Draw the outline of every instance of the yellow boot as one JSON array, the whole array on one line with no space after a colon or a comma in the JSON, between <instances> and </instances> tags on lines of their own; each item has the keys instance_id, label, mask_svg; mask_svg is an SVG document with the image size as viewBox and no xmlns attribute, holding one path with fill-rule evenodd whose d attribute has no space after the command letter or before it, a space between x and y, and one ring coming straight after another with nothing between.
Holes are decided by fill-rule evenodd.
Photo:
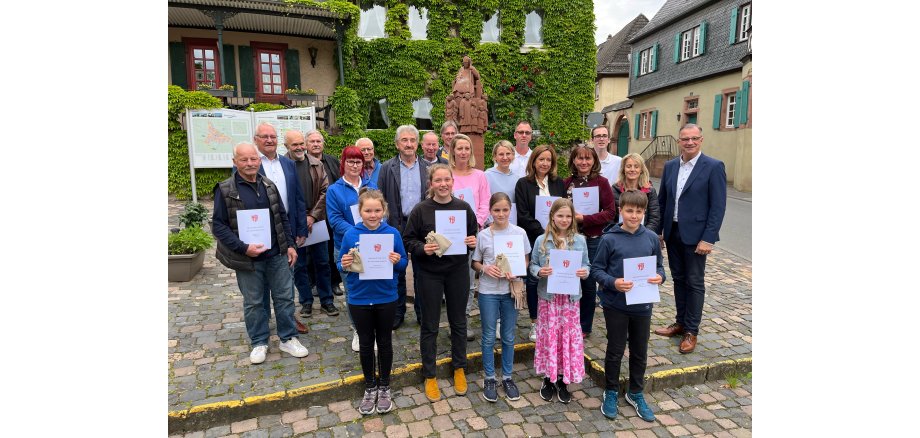
<instances>
[{"instance_id":1,"label":"yellow boot","mask_svg":"<svg viewBox=\"0 0 920 438\"><path fill-rule=\"evenodd\" d=\"M425 378L425 395L431 402L435 402L441 399L441 395L435 378Z\"/></svg>"},{"instance_id":2,"label":"yellow boot","mask_svg":"<svg viewBox=\"0 0 920 438\"><path fill-rule=\"evenodd\" d=\"M454 370L454 387L456 395L465 395L467 392L467 384L463 368L458 368Z\"/></svg>"}]
</instances>

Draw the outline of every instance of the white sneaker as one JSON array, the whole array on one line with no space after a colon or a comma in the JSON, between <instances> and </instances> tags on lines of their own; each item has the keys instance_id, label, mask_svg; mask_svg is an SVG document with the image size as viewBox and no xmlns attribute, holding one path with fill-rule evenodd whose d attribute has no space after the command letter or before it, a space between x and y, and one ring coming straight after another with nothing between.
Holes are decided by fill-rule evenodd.
<instances>
[{"instance_id":1,"label":"white sneaker","mask_svg":"<svg viewBox=\"0 0 920 438\"><path fill-rule=\"evenodd\" d=\"M356 331L354 331L354 334L352 344L352 349L355 353L360 351L360 347L358 335Z\"/></svg>"},{"instance_id":2,"label":"white sneaker","mask_svg":"<svg viewBox=\"0 0 920 438\"><path fill-rule=\"evenodd\" d=\"M500 331L501 332L500 320L499 319L496 323L496 329L495 333L497 341L501 339Z\"/></svg>"},{"instance_id":3,"label":"white sneaker","mask_svg":"<svg viewBox=\"0 0 920 438\"><path fill-rule=\"evenodd\" d=\"M252 364L259 364L264 362L266 358L266 354L268 349L268 345L259 345L254 347L250 355L250 360Z\"/></svg>"},{"instance_id":4,"label":"white sneaker","mask_svg":"<svg viewBox=\"0 0 920 438\"><path fill-rule=\"evenodd\" d=\"M532 323L529 338L532 341L536 341L536 336L537 338L535 323Z\"/></svg>"},{"instance_id":5,"label":"white sneaker","mask_svg":"<svg viewBox=\"0 0 920 438\"><path fill-rule=\"evenodd\" d=\"M308 349L302 345L296 337L293 337L286 342L281 342L279 346L280 350L288 353L295 357L301 358L308 355Z\"/></svg>"}]
</instances>

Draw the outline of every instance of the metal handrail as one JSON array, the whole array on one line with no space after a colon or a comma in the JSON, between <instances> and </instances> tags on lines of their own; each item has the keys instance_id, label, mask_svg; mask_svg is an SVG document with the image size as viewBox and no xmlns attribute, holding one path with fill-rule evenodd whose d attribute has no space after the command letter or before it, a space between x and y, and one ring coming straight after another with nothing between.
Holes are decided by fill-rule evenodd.
<instances>
[{"instance_id":1,"label":"metal handrail","mask_svg":"<svg viewBox=\"0 0 920 438\"><path fill-rule=\"evenodd\" d=\"M648 163L651 158L656 156L663 155L668 156L669 159L679 155L679 150L676 138L670 135L658 136L652 141L648 145L640 154L645 162Z\"/></svg>"}]
</instances>

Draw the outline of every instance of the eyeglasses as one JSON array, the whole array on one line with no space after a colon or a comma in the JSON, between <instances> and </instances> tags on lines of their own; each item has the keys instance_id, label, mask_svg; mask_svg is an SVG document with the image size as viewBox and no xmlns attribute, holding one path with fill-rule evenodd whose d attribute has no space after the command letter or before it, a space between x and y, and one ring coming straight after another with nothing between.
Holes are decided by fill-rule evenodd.
<instances>
[{"instance_id":1,"label":"eyeglasses","mask_svg":"<svg viewBox=\"0 0 920 438\"><path fill-rule=\"evenodd\" d=\"M599 139L609 138L609 135L605 134L600 134L602 135L594 135L593 138L601 138Z\"/></svg>"},{"instance_id":2,"label":"eyeglasses","mask_svg":"<svg viewBox=\"0 0 920 438\"><path fill-rule=\"evenodd\" d=\"M703 138L699 136L695 136L693 137L683 137L679 138L679 141L684 142L692 141L695 142L699 141Z\"/></svg>"},{"instance_id":3,"label":"eyeglasses","mask_svg":"<svg viewBox=\"0 0 920 438\"><path fill-rule=\"evenodd\" d=\"M516 131L517 134L524 135L532 135L532 131Z\"/></svg>"},{"instance_id":4,"label":"eyeglasses","mask_svg":"<svg viewBox=\"0 0 920 438\"><path fill-rule=\"evenodd\" d=\"M277 140L277 135L257 135L255 136L263 140L269 140L269 139L273 140Z\"/></svg>"},{"instance_id":5,"label":"eyeglasses","mask_svg":"<svg viewBox=\"0 0 920 438\"><path fill-rule=\"evenodd\" d=\"M348 160L344 162L346 163L345 164L349 166L356 167L363 165L363 161L349 160Z\"/></svg>"}]
</instances>

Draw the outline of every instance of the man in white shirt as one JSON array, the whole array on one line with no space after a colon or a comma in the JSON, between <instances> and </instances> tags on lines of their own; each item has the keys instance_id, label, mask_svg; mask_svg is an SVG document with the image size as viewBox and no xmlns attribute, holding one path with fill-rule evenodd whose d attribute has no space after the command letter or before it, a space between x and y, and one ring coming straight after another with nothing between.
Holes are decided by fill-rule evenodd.
<instances>
[{"instance_id":1,"label":"man in white shirt","mask_svg":"<svg viewBox=\"0 0 920 438\"><path fill-rule=\"evenodd\" d=\"M517 125L514 133L515 145L515 156L509 168L519 177L523 178L526 173L527 163L531 155L532 151L529 146L533 136L533 131L529 122L525 121L520 121Z\"/></svg>"},{"instance_id":2,"label":"man in white shirt","mask_svg":"<svg viewBox=\"0 0 920 438\"><path fill-rule=\"evenodd\" d=\"M608 128L603 125L592 128L592 140L594 144L594 148L597 153L601 167L601 171L600 175L607 179L611 186L615 183L620 169L622 158L616 155L608 153L608 148L610 141Z\"/></svg>"}]
</instances>

